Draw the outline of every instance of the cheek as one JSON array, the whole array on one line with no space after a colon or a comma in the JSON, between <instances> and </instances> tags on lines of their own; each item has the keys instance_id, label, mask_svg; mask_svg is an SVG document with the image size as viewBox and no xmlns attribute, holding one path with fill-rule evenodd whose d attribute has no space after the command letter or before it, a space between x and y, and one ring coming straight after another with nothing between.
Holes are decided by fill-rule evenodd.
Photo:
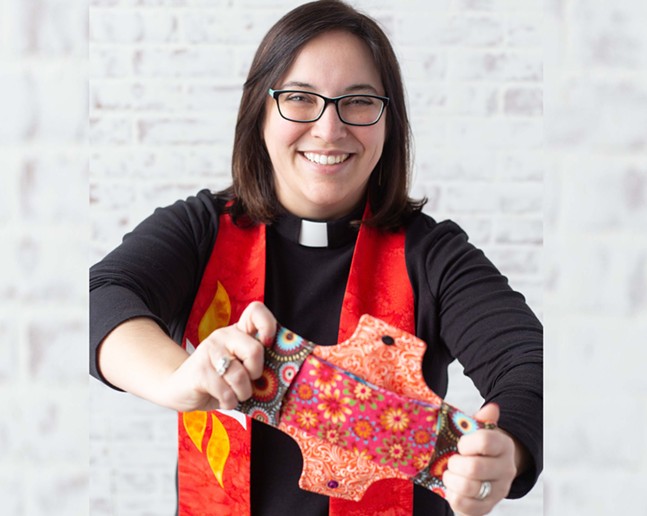
<instances>
[{"instance_id":1,"label":"cheek","mask_svg":"<svg viewBox=\"0 0 647 516\"><path fill-rule=\"evenodd\" d=\"M290 122L278 117L271 116L266 122L263 131L263 138L267 148L270 153L276 153L287 152L299 139L303 135L304 129L298 124Z\"/></svg>"},{"instance_id":2,"label":"cheek","mask_svg":"<svg viewBox=\"0 0 647 516\"><path fill-rule=\"evenodd\" d=\"M381 156L383 149L385 141L385 131L382 127L381 130L375 132L364 136L363 141L364 146L367 151L367 156L374 164L378 161Z\"/></svg>"}]
</instances>

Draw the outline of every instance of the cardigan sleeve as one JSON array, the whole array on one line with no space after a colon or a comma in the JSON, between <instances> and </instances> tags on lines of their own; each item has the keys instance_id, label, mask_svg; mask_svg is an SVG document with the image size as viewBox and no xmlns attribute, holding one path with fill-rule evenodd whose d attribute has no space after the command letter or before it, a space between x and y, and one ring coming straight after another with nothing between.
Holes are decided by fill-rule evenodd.
<instances>
[{"instance_id":1,"label":"cardigan sleeve","mask_svg":"<svg viewBox=\"0 0 647 516\"><path fill-rule=\"evenodd\" d=\"M481 251L468 242L467 236L458 225L450 221L438 223L423 215L412 230L417 236L412 249L418 256L412 273L417 279L418 317L431 322L440 350L437 355L448 355L448 360L457 359L486 402L496 402L500 408L499 426L513 435L525 446L531 456L531 464L528 470L514 481L508 498L518 498L527 493L534 485L543 467L543 332L542 325L526 303L523 295L513 290L506 279Z\"/></svg>"},{"instance_id":2,"label":"cardigan sleeve","mask_svg":"<svg viewBox=\"0 0 647 516\"><path fill-rule=\"evenodd\" d=\"M166 207L158 209L124 237L121 244L90 269L90 374L104 383L109 384L102 376L97 364L97 349L105 337L119 324L136 317L147 317L155 320L165 332L179 342L205 267L215 240L219 209L217 199L207 190L203 190L195 196Z\"/></svg>"}]
</instances>

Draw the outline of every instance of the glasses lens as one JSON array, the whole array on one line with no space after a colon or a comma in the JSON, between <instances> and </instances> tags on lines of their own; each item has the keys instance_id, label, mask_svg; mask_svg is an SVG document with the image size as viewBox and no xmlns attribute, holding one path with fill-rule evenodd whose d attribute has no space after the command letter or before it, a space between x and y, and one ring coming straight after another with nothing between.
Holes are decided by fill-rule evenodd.
<instances>
[{"instance_id":1,"label":"glasses lens","mask_svg":"<svg viewBox=\"0 0 647 516\"><path fill-rule=\"evenodd\" d=\"M290 120L303 122L315 120L319 117L324 108L324 100L316 95L309 94L305 92L283 92L278 97L278 104L279 110L282 116Z\"/></svg>"},{"instance_id":2,"label":"glasses lens","mask_svg":"<svg viewBox=\"0 0 647 516\"><path fill-rule=\"evenodd\" d=\"M345 97L338 102L339 114L343 121L351 124L364 125L370 125L378 121L383 109L385 103L380 99L363 95Z\"/></svg>"},{"instance_id":3,"label":"glasses lens","mask_svg":"<svg viewBox=\"0 0 647 516\"><path fill-rule=\"evenodd\" d=\"M277 99L280 115L289 120L299 122L310 122L318 119L322 114L325 108L326 102L323 98L315 94L301 91L286 91L278 94ZM372 125L378 121L384 109L385 104L383 100L367 95L352 95L339 99L337 107L340 118L344 123L356 125Z\"/></svg>"}]
</instances>

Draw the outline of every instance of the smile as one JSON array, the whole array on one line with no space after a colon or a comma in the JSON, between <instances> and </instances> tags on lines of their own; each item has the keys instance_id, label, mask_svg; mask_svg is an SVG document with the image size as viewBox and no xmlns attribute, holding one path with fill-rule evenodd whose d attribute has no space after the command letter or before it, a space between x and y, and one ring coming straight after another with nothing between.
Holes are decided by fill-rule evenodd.
<instances>
[{"instance_id":1,"label":"smile","mask_svg":"<svg viewBox=\"0 0 647 516\"><path fill-rule=\"evenodd\" d=\"M326 155L318 154L310 152L305 152L304 155L308 160L314 163L321 165L333 165L341 163L347 160L349 156L349 153L334 155Z\"/></svg>"}]
</instances>

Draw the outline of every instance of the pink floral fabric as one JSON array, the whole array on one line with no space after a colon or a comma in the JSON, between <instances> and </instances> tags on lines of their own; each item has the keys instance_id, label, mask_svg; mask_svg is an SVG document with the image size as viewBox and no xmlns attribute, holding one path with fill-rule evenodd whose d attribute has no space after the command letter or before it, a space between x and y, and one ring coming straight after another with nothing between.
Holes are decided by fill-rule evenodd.
<instances>
[{"instance_id":1,"label":"pink floral fabric","mask_svg":"<svg viewBox=\"0 0 647 516\"><path fill-rule=\"evenodd\" d=\"M316 357L311 355L305 361L284 401L282 419L287 424L293 425L313 437L352 451L358 455L398 470L408 476L414 476L429 463L436 440L437 415L440 407L408 398L368 383Z\"/></svg>"},{"instance_id":2,"label":"pink floral fabric","mask_svg":"<svg viewBox=\"0 0 647 516\"><path fill-rule=\"evenodd\" d=\"M380 480L394 478L407 479L445 497L442 475L446 469L448 459L457 452L457 443L461 436L494 425L477 421L446 403L426 385L420 368L426 345L422 340L371 316L363 315L352 337L334 346L318 346L284 328L279 328L274 344L266 353L262 377L255 381L253 397L238 406L239 410L258 420L277 427L295 439L303 455L303 471L298 484L304 489L337 498L360 500L370 485Z\"/></svg>"}]
</instances>

